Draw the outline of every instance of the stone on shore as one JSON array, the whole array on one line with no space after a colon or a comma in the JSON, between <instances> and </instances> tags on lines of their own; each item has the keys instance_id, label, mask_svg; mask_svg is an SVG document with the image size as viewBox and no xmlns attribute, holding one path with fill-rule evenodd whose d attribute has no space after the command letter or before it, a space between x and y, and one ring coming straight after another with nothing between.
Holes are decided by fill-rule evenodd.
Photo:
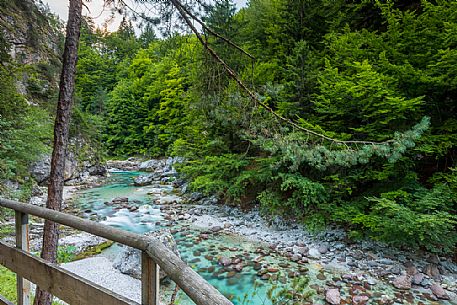
<instances>
[{"instance_id":1,"label":"stone on shore","mask_svg":"<svg viewBox=\"0 0 457 305\"><path fill-rule=\"evenodd\" d=\"M433 293L437 298L445 300L449 300L450 298L447 294L445 290L439 284L435 283L430 287L430 288Z\"/></svg>"},{"instance_id":2,"label":"stone on shore","mask_svg":"<svg viewBox=\"0 0 457 305\"><path fill-rule=\"evenodd\" d=\"M411 279L409 276L403 275L402 276L398 276L393 282L394 287L398 289L407 290L411 289Z\"/></svg>"},{"instance_id":3,"label":"stone on shore","mask_svg":"<svg viewBox=\"0 0 457 305\"><path fill-rule=\"evenodd\" d=\"M325 297L326 301L331 304L334 305L339 305L341 301L341 298L340 293L338 289L328 289L326 292Z\"/></svg>"},{"instance_id":4,"label":"stone on shore","mask_svg":"<svg viewBox=\"0 0 457 305\"><path fill-rule=\"evenodd\" d=\"M155 173L151 173L153 174L149 174L141 175L139 176L134 179L134 185L137 186L145 186L150 185L156 180L160 178L160 175L159 175Z\"/></svg>"},{"instance_id":5,"label":"stone on shore","mask_svg":"<svg viewBox=\"0 0 457 305\"><path fill-rule=\"evenodd\" d=\"M124 249L116 258L113 264L113 267L118 270L122 273L130 276L137 279L141 279L141 252L140 250L128 247L124 247ZM176 242L169 230L160 230L158 231L145 233L145 237L146 236L159 239L166 247L172 251L180 257ZM166 279L167 275L160 269L160 280L162 281Z\"/></svg>"}]
</instances>

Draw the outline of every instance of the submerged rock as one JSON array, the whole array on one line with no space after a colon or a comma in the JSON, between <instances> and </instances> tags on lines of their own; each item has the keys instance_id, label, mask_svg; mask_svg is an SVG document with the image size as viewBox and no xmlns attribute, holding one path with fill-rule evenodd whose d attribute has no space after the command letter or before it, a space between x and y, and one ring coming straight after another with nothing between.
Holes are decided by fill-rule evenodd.
<instances>
[{"instance_id":1,"label":"submerged rock","mask_svg":"<svg viewBox=\"0 0 457 305\"><path fill-rule=\"evenodd\" d=\"M228 266L232 264L232 259L227 257L225 257L223 256L219 258L218 261L219 264L225 267L226 266Z\"/></svg>"},{"instance_id":2,"label":"submerged rock","mask_svg":"<svg viewBox=\"0 0 457 305\"><path fill-rule=\"evenodd\" d=\"M128 247L123 247L123 251L117 256L113 264L113 267L118 270L122 273L130 276L137 279L141 279L141 252L140 250ZM177 255L180 256L177 246L176 242L169 230L158 230L160 231L151 232L144 234L146 236L159 239L166 247L172 251ZM167 275L160 269L160 280L162 281L166 279Z\"/></svg>"},{"instance_id":3,"label":"submerged rock","mask_svg":"<svg viewBox=\"0 0 457 305\"><path fill-rule=\"evenodd\" d=\"M129 202L129 199L126 197L117 197L112 200L112 204L116 204L127 203Z\"/></svg>"}]
</instances>

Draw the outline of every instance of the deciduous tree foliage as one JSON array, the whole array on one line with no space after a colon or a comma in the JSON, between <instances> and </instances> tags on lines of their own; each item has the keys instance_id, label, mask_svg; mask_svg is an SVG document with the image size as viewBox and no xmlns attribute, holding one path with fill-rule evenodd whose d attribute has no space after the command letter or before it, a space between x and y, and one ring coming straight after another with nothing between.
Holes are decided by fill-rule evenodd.
<instances>
[{"instance_id":1,"label":"deciduous tree foliage","mask_svg":"<svg viewBox=\"0 0 457 305\"><path fill-rule=\"evenodd\" d=\"M251 0L246 8L235 12L233 2L224 0L207 9L204 19L208 25L254 56L255 61L206 30L203 38L256 94L260 101L282 116L297 123L296 127L277 121L277 117L253 104L226 74L222 66L205 52L205 48L192 36L182 33L151 42L147 47L142 39L106 39L126 35L125 29L110 35L98 35L90 48L80 47L82 71L78 77L78 94L84 109L100 116L108 123L101 132L110 154L121 156L140 154L159 156L172 154L185 157L187 161L180 166L181 173L191 179L193 188L207 193L216 193L227 200L243 205L259 204L264 212L297 218L309 227L316 228L335 223L346 227L351 237L358 238L367 236L401 246L420 247L437 252L451 252L456 246L456 168L457 123L456 119L457 5L455 1L389 1L331 1ZM303 132L297 126L321 134L324 138ZM388 142L383 144L356 141ZM96 102L103 100L102 108Z\"/></svg>"}]
</instances>

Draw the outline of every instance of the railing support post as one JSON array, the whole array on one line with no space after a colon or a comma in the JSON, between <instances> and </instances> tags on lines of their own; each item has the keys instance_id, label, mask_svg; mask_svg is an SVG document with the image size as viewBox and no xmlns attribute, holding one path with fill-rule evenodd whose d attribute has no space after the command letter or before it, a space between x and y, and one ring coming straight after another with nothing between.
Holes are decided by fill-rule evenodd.
<instances>
[{"instance_id":1,"label":"railing support post","mask_svg":"<svg viewBox=\"0 0 457 305\"><path fill-rule=\"evenodd\" d=\"M29 236L28 219L28 215L20 212L16 211L15 215L16 237L16 248L17 248L26 252L29 252ZM30 305L30 301L31 287L30 282L26 280L20 276L17 276L17 305Z\"/></svg>"},{"instance_id":2,"label":"railing support post","mask_svg":"<svg viewBox=\"0 0 457 305\"><path fill-rule=\"evenodd\" d=\"M141 261L142 265L142 305L159 305L159 298L160 282L159 267L149 256L145 251L142 251L142 257Z\"/></svg>"}]
</instances>

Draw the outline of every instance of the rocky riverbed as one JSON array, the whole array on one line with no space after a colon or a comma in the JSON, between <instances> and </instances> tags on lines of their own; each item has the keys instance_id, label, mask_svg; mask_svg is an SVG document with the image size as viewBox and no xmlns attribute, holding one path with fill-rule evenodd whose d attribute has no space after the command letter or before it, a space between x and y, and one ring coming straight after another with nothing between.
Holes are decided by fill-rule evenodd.
<instances>
[{"instance_id":1,"label":"rocky riverbed","mask_svg":"<svg viewBox=\"0 0 457 305\"><path fill-rule=\"evenodd\" d=\"M269 219L263 218L258 210L243 211L237 208L221 204L216 197L207 198L197 193L188 193L186 184L178 179L172 165L175 160L167 160L153 160L139 164L133 168L152 172L135 177L134 183L140 191L147 192L148 198L153 205L160 208L161 218L154 221L154 226L169 228L175 236L180 250L184 250L183 259L208 278L225 279L239 279L245 275L254 273L257 280L268 282L290 283L295 278L303 276L311 278L310 290L314 293L314 303L325 302L333 304L385 304L404 303L427 304L437 303L448 304L457 304L457 266L449 258L423 253L402 251L371 241L349 242L345 232L336 228L317 233L310 233L297 224L291 224L277 217ZM103 204L114 207L113 211L126 211L133 214L145 213L143 202L128 197L118 198ZM88 210L86 211L98 216L100 221L110 222L112 216ZM226 246L219 242L227 238L233 239L241 238L239 247L236 242ZM246 249L245 243L253 243L253 248ZM234 292L241 288L234 286Z\"/></svg>"},{"instance_id":2,"label":"rocky riverbed","mask_svg":"<svg viewBox=\"0 0 457 305\"><path fill-rule=\"evenodd\" d=\"M123 184L114 188L107 187L104 197L95 190L83 191L83 196L68 205L67 211L104 223L129 229L139 233L164 228L169 229L173 235L184 260L213 284L234 300L235 304L269 304L250 300L242 302L240 295L251 291L244 286L256 283L252 288L255 293L266 293L276 284L291 288L290 284L297 278L308 278L310 282L307 290L313 294L308 303L353 304L457 304L457 265L448 258L425 253L402 251L371 241L350 242L343 230L335 228L318 233L310 233L297 224L287 222L277 217L264 219L257 209L246 211L222 204L216 197L205 197L197 193L188 193L186 184L178 178L173 168L174 159L139 162L131 159L126 162L118 161L110 163L112 175L119 170L140 170L148 172L141 175L136 174L131 184L124 178L125 190L119 191ZM83 244L87 241L85 236L73 237L65 237L75 244ZM74 262L67 266L78 273L78 268L74 268ZM81 269L80 276L92 276ZM123 283L119 281L117 291L121 291ZM119 270L111 268L114 277ZM80 195L82 190L73 189Z\"/></svg>"}]
</instances>

